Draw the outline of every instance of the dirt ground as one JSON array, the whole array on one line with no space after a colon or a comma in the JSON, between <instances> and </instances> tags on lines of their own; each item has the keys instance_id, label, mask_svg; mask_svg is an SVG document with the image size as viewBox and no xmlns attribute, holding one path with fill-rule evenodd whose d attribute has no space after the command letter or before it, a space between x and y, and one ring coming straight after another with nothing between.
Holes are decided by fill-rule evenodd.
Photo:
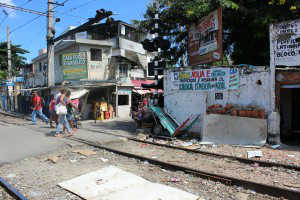
<instances>
[{"instance_id":1,"label":"dirt ground","mask_svg":"<svg viewBox=\"0 0 300 200\"><path fill-rule=\"evenodd\" d=\"M66 147L58 150L50 154L25 159L13 164L8 164L0 167L0 176L18 189L30 199L36 200L41 199L45 200L49 199L53 200L68 199L81 199L57 186L57 184L83 174L97 170L108 165L113 165L142 177L150 181L170 185L192 193L206 199L210 199L214 200L221 199L251 200L258 199L276 199L266 195L262 195L239 187L229 186L219 183L202 179L177 171L169 171L153 165L124 157L105 151L93 148L85 145L75 146L66 145ZM210 171L214 173L223 173L230 176L234 173L240 177L263 182L296 190L300 190L299 185L299 173L292 170L284 170L280 168L263 168L257 165L240 165L236 162L225 159L221 161L214 158L200 155L196 157L184 152L172 152L168 149L122 140L124 143L113 143L111 147L117 148L174 163ZM186 147L187 148L247 158L247 151L256 150L261 150L264 155L260 158L253 158L288 164L299 165L300 152L298 147L291 148L283 145L275 150L268 146L257 148L252 148L238 147L227 145L199 145L196 140L188 141L175 140L168 142L165 140L156 140L160 143ZM20 126L24 125L24 120L11 117L1 117L1 122L13 124ZM77 149L89 149L96 152L96 155L85 156L72 152ZM8 199L6 193L0 190L0 199ZM140 134L138 139L152 140ZM57 162L47 160L52 157L57 158ZM97 131L101 129L98 125L92 128ZM127 135L124 131L120 134L133 137L132 133ZM110 129L105 128L106 135L110 133ZM118 129L116 129L112 133L118 133ZM103 158L109 160L104 163ZM100 132L96 134L104 134Z\"/></svg>"},{"instance_id":2,"label":"dirt ground","mask_svg":"<svg viewBox=\"0 0 300 200\"><path fill-rule=\"evenodd\" d=\"M257 150L262 151L262 157L256 157L252 159L279 163L298 166L300 167L300 146L289 146L282 143L278 148L274 149L270 145L266 144L261 147L250 147L230 145L207 145L201 144L196 140L181 140L177 139L170 141L163 140L161 139L157 139L153 140L153 139L144 134L139 134L136 138L148 141L153 141L158 143L181 147L209 152L238 157L248 158L247 151L255 151Z\"/></svg>"},{"instance_id":3,"label":"dirt ground","mask_svg":"<svg viewBox=\"0 0 300 200\"><path fill-rule=\"evenodd\" d=\"M242 163L228 159L220 158L198 154L190 153L180 150L171 149L163 147L131 141L128 141L121 144L111 144L110 147L123 151L129 152L135 154L156 159L175 164L193 168L201 170L208 172L229 176L266 184L283 187L290 189L299 190L300 186L300 172L298 171L281 168L273 167L261 167L256 164L251 165Z\"/></svg>"},{"instance_id":4,"label":"dirt ground","mask_svg":"<svg viewBox=\"0 0 300 200\"><path fill-rule=\"evenodd\" d=\"M77 200L82 199L75 195L64 190L56 185L59 183L89 172L95 171L105 166L113 165L142 177L153 182L169 185L197 195L202 198L208 200L222 200L226 199L239 200L252 200L275 199L266 195L257 194L254 191L246 190L240 187L230 186L215 182L198 178L180 171L170 171L147 163L124 157L99 149L84 145L70 146L69 145L55 152L49 154L25 159L13 164L8 164L0 167L0 176L4 178L8 182L15 187L30 200ZM74 150L88 150L95 152L94 155L85 156L78 153L74 153ZM7 199L3 194L0 190L0 199ZM49 158L57 158L56 162L49 160Z\"/></svg>"},{"instance_id":5,"label":"dirt ground","mask_svg":"<svg viewBox=\"0 0 300 200\"><path fill-rule=\"evenodd\" d=\"M184 140L186 141L176 139L171 141L161 140L156 140L156 142L164 144L169 144L171 145L194 149L198 149L204 151L239 157L247 158L247 151L259 150L263 152L263 156L259 158L252 158L254 159L266 161L282 163L284 164L300 166L300 146L289 146L282 144L277 149L273 149L270 145L267 144L262 147L249 147L226 145L200 145L198 141L194 140ZM5 122L10 123L17 125L23 125L21 124L27 120L25 120L7 116L0 115L1 122ZM97 126L93 124L92 128L96 131L98 127L102 132L104 127L105 132L110 133L109 126L110 122L106 122L101 125L101 123ZM137 139L143 139L147 140L152 141L152 139L148 139L147 135L139 134L143 136ZM123 130L122 134L125 136L133 136L132 133L127 134ZM112 133L118 133L118 130L113 130ZM83 130L85 126L91 128L88 124L83 126ZM145 132L149 132L148 130ZM103 126L103 128L100 127Z\"/></svg>"}]
</instances>

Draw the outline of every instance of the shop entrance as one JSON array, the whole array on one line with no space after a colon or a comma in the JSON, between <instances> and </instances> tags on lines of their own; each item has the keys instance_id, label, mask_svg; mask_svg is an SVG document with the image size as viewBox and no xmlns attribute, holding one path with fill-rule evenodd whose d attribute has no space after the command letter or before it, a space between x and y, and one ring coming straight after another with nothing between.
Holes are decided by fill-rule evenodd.
<instances>
[{"instance_id":1,"label":"shop entrance","mask_svg":"<svg viewBox=\"0 0 300 200\"><path fill-rule=\"evenodd\" d=\"M300 85L285 85L281 87L280 92L280 114L281 120L280 124L281 134L281 142L290 145L299 145L300 143Z\"/></svg>"},{"instance_id":2,"label":"shop entrance","mask_svg":"<svg viewBox=\"0 0 300 200\"><path fill-rule=\"evenodd\" d=\"M109 112L109 118L113 118L114 114L114 107L113 109L114 104L112 96L113 88L114 87L100 87L96 88L90 89L85 110L85 114L84 119L103 120L107 118L106 116L105 118L105 112Z\"/></svg>"}]
</instances>

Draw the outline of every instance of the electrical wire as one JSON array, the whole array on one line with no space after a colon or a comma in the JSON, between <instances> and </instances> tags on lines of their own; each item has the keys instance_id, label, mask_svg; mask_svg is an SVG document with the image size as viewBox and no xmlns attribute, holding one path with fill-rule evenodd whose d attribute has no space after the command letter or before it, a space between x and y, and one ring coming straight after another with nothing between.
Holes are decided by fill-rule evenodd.
<instances>
[{"instance_id":1,"label":"electrical wire","mask_svg":"<svg viewBox=\"0 0 300 200\"><path fill-rule=\"evenodd\" d=\"M88 18L84 18L79 16L69 14L69 12L73 12L75 10L79 8L81 8L93 2L94 1L96 0L91 0L89 1L84 3L76 6L72 8L71 8L64 12L60 12L56 11L55 12L60 15L73 17L75 18L79 18L83 20L89 20ZM66 0L64 1L68 1L70 0Z\"/></svg>"},{"instance_id":2,"label":"electrical wire","mask_svg":"<svg viewBox=\"0 0 300 200\"><path fill-rule=\"evenodd\" d=\"M31 23L40 18L42 16L36 16L36 17L20 25L13 29L12 30L10 33L12 33L24 27L25 26L26 26ZM61 4L63 4L69 1L70 0L66 0ZM58 5L57 4L54 8L54 9L60 6ZM31 1L33 0L29 0ZM47 12L46 10L45 12Z\"/></svg>"},{"instance_id":3,"label":"electrical wire","mask_svg":"<svg viewBox=\"0 0 300 200\"><path fill-rule=\"evenodd\" d=\"M87 2L82 4L78 5L77 6L70 9L69 10L69 11L73 11L79 8L81 8L89 4L94 1L96 0L91 0Z\"/></svg>"},{"instance_id":4,"label":"electrical wire","mask_svg":"<svg viewBox=\"0 0 300 200\"><path fill-rule=\"evenodd\" d=\"M36 17L16 27L12 29L13 30L9 33L17 32L16 31L24 27L33 22L41 17L42 16L36 16ZM83 4L77 5L77 6L70 9L67 11L73 11L77 9L87 5L92 2L96 0L91 0ZM72 16L69 14L66 13L68 12L61 12L63 13L58 13L62 15L67 15ZM70 0L65 0L61 3L64 4L66 3ZM33 0L28 0L26 3L26 4L32 1ZM55 9L60 6L58 5L57 5L53 8ZM80 17L81 18L85 20L88 20L85 18ZM72 17L79 17L79 16L72 15L74 16ZM22 6L24 6L23 4ZM47 12L46 10L45 12Z\"/></svg>"},{"instance_id":5,"label":"electrical wire","mask_svg":"<svg viewBox=\"0 0 300 200\"><path fill-rule=\"evenodd\" d=\"M0 28L1 27L5 20L8 18L9 14L13 13L14 11L13 10L11 11L4 15L6 16L2 19L4 20L1 20L0 24ZM33 0L27 0L26 2L20 5L20 7L22 7L26 5L32 1ZM3 10L4 12L4 9Z\"/></svg>"},{"instance_id":6,"label":"electrical wire","mask_svg":"<svg viewBox=\"0 0 300 200\"><path fill-rule=\"evenodd\" d=\"M56 13L64 16L68 16L76 18L79 18L84 20L88 20L88 18L84 18L76 15L67 14L64 12L55 11Z\"/></svg>"}]
</instances>

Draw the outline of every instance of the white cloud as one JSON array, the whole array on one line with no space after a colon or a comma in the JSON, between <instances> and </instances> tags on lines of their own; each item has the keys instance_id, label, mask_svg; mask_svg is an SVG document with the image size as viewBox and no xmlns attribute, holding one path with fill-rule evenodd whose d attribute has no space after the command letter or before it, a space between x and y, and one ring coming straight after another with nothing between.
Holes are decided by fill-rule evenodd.
<instances>
[{"instance_id":1,"label":"white cloud","mask_svg":"<svg viewBox=\"0 0 300 200\"><path fill-rule=\"evenodd\" d=\"M2 7L2 9L6 11L9 15L9 17L13 17L17 15L16 14L15 10L8 8L6 8ZM0 0L0 3L3 3L15 6L14 2L12 1L14 0Z\"/></svg>"}]
</instances>

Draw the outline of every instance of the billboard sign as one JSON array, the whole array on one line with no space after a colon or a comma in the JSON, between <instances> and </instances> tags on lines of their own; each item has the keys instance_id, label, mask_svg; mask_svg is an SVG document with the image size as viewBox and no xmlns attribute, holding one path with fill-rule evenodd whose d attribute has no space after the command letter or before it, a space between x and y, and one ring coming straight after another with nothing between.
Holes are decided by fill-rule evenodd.
<instances>
[{"instance_id":1,"label":"billboard sign","mask_svg":"<svg viewBox=\"0 0 300 200\"><path fill-rule=\"evenodd\" d=\"M63 75L63 79L66 80L75 80L86 79L88 78L87 63L87 53L85 52L81 52L77 53L69 53L63 54L61 60L62 58L61 64L62 62Z\"/></svg>"},{"instance_id":2,"label":"billboard sign","mask_svg":"<svg viewBox=\"0 0 300 200\"><path fill-rule=\"evenodd\" d=\"M198 24L194 24L189 27L188 42L189 65L196 65L205 64L221 60L223 55L222 42L222 10L223 9L219 8L200 20Z\"/></svg>"},{"instance_id":3,"label":"billboard sign","mask_svg":"<svg viewBox=\"0 0 300 200\"><path fill-rule=\"evenodd\" d=\"M213 69L191 70L187 71L183 71L171 72L171 78L170 76L171 84L171 90L178 90L198 92L199 91L218 91L235 90L239 89L239 70L236 68L211 68Z\"/></svg>"},{"instance_id":4,"label":"billboard sign","mask_svg":"<svg viewBox=\"0 0 300 200\"><path fill-rule=\"evenodd\" d=\"M275 65L291 66L295 66L300 65L300 19L296 20L288 21L276 24L272 24L270 27L270 42L271 58Z\"/></svg>"}]
</instances>

